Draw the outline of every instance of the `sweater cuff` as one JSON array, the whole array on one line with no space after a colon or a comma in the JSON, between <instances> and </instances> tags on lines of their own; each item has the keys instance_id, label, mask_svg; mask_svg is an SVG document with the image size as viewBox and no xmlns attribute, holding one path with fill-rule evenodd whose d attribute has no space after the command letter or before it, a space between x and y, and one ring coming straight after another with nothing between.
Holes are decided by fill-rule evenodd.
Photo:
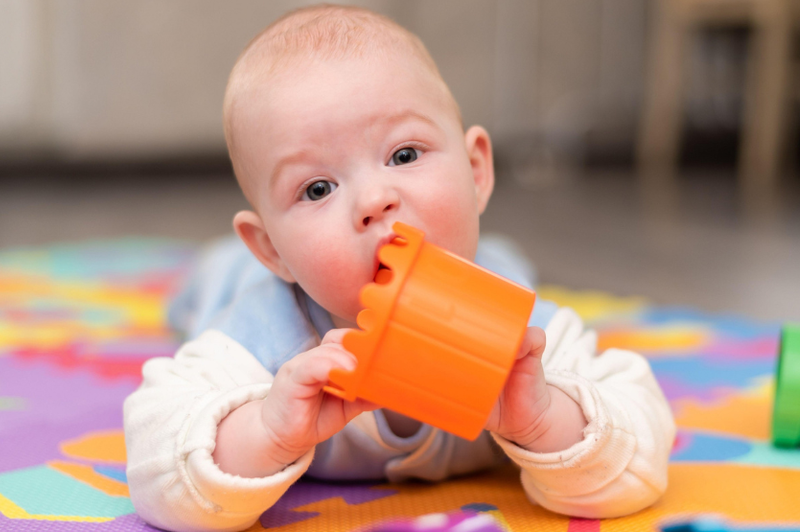
<instances>
[{"instance_id":1,"label":"sweater cuff","mask_svg":"<svg viewBox=\"0 0 800 532\"><path fill-rule=\"evenodd\" d=\"M310 465L314 454L313 448L293 463L275 474L260 478L245 478L224 472L214 463L212 455L215 448L218 424L232 411L248 402L265 398L272 384L255 384L238 388L220 395L202 408L185 430L185 438L178 438L178 469L196 502L212 513L252 514L256 518L281 497L289 487L303 475Z\"/></svg>"},{"instance_id":2,"label":"sweater cuff","mask_svg":"<svg viewBox=\"0 0 800 532\"><path fill-rule=\"evenodd\" d=\"M625 429L628 424L612 415L596 387L588 380L572 372L560 371L549 371L546 376L547 383L560 389L579 404L588 423L583 432L583 439L566 450L546 453L531 452L496 434L491 435L509 457L523 469L523 483L543 493L557 493L561 496L574 496L589 493L601 488L618 477L626 468L636 451L636 438Z\"/></svg>"}]
</instances>

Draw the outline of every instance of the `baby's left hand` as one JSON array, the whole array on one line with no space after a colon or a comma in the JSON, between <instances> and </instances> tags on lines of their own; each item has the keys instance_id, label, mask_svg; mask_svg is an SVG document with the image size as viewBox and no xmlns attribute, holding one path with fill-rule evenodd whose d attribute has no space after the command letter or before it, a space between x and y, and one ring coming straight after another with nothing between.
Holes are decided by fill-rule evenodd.
<instances>
[{"instance_id":1,"label":"baby's left hand","mask_svg":"<svg viewBox=\"0 0 800 532\"><path fill-rule=\"evenodd\" d=\"M545 380L541 359L547 340L544 332L540 327L528 327L516 359L505 385L489 417L486 428L523 447L537 438L541 424L550 405L550 396Z\"/></svg>"}]
</instances>

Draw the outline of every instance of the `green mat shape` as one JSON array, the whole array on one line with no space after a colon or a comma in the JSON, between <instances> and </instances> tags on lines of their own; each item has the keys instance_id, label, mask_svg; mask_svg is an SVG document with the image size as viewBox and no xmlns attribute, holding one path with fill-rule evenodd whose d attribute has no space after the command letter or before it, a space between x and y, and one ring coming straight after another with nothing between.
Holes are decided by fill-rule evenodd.
<instances>
[{"instance_id":1,"label":"green mat shape","mask_svg":"<svg viewBox=\"0 0 800 532\"><path fill-rule=\"evenodd\" d=\"M46 466L38 466L0 474L0 493L30 514L114 518L135 512L133 505L128 497L111 496Z\"/></svg>"}]
</instances>

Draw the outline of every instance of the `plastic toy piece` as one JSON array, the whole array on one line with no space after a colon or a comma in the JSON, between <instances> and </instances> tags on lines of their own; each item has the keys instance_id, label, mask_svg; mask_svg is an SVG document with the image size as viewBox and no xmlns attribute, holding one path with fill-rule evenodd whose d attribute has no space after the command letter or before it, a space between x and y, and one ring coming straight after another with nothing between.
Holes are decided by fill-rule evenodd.
<instances>
[{"instance_id":1,"label":"plastic toy piece","mask_svg":"<svg viewBox=\"0 0 800 532\"><path fill-rule=\"evenodd\" d=\"M413 518L399 519L380 524L373 528L369 528L369 532L494 532L505 532L509 529L504 526L488 512L454 511L456 512L428 514Z\"/></svg>"},{"instance_id":2,"label":"plastic toy piece","mask_svg":"<svg viewBox=\"0 0 800 532\"><path fill-rule=\"evenodd\" d=\"M772 526L764 526L760 525L752 526L747 525L740 526L730 521L722 519L716 516L702 516L691 520L670 524L661 527L662 532L800 532L800 527L783 524Z\"/></svg>"},{"instance_id":3,"label":"plastic toy piece","mask_svg":"<svg viewBox=\"0 0 800 532\"><path fill-rule=\"evenodd\" d=\"M351 401L359 397L467 439L475 439L480 434L503 387L525 333L535 299L535 293L436 246L424 240L423 231L398 222L392 227L398 237L379 250L379 259L389 270L380 270L374 282L367 285L360 291L360 300L364 308L356 319L361 330L350 331L343 339L343 346L358 358L357 368L352 372L335 369L330 372L327 392Z\"/></svg>"},{"instance_id":4,"label":"plastic toy piece","mask_svg":"<svg viewBox=\"0 0 800 532\"><path fill-rule=\"evenodd\" d=\"M773 442L774 446L793 448L800 446L800 325L785 324L782 328L778 367L776 377L776 388L773 414L772 433Z\"/></svg>"}]
</instances>

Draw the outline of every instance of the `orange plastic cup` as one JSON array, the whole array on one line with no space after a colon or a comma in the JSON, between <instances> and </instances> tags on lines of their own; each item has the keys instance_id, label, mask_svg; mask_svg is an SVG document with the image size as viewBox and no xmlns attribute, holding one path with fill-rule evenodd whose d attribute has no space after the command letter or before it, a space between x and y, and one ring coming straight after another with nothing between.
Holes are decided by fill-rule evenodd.
<instances>
[{"instance_id":1,"label":"orange plastic cup","mask_svg":"<svg viewBox=\"0 0 800 532\"><path fill-rule=\"evenodd\" d=\"M379 250L379 259L390 270L380 270L375 282L367 284L360 292L360 300L365 308L358 315L357 322L361 330L348 331L343 340L343 346L357 357L359 363L353 372L335 369L330 372L327 392L350 401L361 398L467 439L475 439L480 434L503 387L522 341L535 300L535 293L424 240L423 231L398 222L392 226L398 237Z\"/></svg>"}]
</instances>

